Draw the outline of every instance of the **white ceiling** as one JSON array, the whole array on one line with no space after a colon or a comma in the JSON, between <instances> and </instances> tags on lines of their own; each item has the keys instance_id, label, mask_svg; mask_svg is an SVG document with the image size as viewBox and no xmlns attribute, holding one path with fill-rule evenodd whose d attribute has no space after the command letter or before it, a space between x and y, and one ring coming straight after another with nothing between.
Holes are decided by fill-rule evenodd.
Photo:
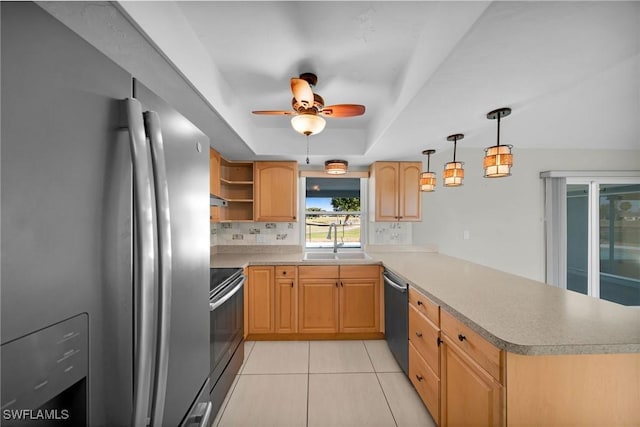
<instances>
[{"instance_id":1,"label":"white ceiling","mask_svg":"<svg viewBox=\"0 0 640 427\"><path fill-rule=\"evenodd\" d=\"M354 103L367 105L364 117L328 120L325 131L310 138L311 161L316 165L331 157L345 158L353 165L366 165L376 160L421 159L423 149L451 150L447 135L464 132L465 136L459 147L482 147L495 144L496 122L485 118L488 111L505 106L513 109L512 115L502 120L501 142L524 148L640 149L640 2L457 2L333 1L323 2L209 2L120 2L124 11L210 103L258 157L295 159L303 164L306 150L305 137L292 130L287 116L252 116L251 110L290 109L289 79L307 71L319 75L314 91L322 95L327 104ZM212 142L223 153L232 151L223 140Z\"/></svg>"}]
</instances>

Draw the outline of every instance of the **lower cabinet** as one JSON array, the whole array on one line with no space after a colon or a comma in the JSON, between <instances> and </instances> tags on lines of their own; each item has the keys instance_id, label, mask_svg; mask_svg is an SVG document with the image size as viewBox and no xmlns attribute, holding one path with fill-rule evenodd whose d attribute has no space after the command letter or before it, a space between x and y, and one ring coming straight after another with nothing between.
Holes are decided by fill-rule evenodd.
<instances>
[{"instance_id":1,"label":"lower cabinet","mask_svg":"<svg viewBox=\"0 0 640 427\"><path fill-rule=\"evenodd\" d=\"M275 333L297 333L297 297L298 289L296 275L296 266L275 266Z\"/></svg>"},{"instance_id":2,"label":"lower cabinet","mask_svg":"<svg viewBox=\"0 0 640 427\"><path fill-rule=\"evenodd\" d=\"M333 265L331 266L299 266L298 271L300 288L298 304L299 316L299 332L304 333L337 333L339 326L339 266Z\"/></svg>"},{"instance_id":3,"label":"lower cabinet","mask_svg":"<svg viewBox=\"0 0 640 427\"><path fill-rule=\"evenodd\" d=\"M413 344L409 342L409 376L412 383L431 414L436 423L439 423L440 415L440 380L438 375L432 370Z\"/></svg>"},{"instance_id":4,"label":"lower cabinet","mask_svg":"<svg viewBox=\"0 0 640 427\"><path fill-rule=\"evenodd\" d=\"M274 266L252 266L248 268L247 291L247 297L245 303L245 309L247 310L248 330L248 334L272 333L275 331L274 312L274 300L275 296L274 287Z\"/></svg>"},{"instance_id":5,"label":"lower cabinet","mask_svg":"<svg viewBox=\"0 0 640 427\"><path fill-rule=\"evenodd\" d=\"M505 422L503 413L505 388L461 350L457 346L448 336L444 335L442 350L442 384L441 421L442 425L489 426L503 426Z\"/></svg>"},{"instance_id":6,"label":"lower cabinet","mask_svg":"<svg viewBox=\"0 0 640 427\"><path fill-rule=\"evenodd\" d=\"M339 333L352 334L380 334L381 298L380 278L381 270L379 265L333 265L307 266L249 266L246 303L248 334L335 334Z\"/></svg>"}]
</instances>

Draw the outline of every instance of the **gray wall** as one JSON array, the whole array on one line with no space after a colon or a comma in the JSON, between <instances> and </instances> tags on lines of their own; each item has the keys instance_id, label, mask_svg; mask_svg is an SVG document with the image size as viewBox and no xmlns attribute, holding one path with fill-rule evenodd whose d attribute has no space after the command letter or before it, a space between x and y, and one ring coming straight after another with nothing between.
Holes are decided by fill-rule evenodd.
<instances>
[{"instance_id":1,"label":"gray wall","mask_svg":"<svg viewBox=\"0 0 640 427\"><path fill-rule=\"evenodd\" d=\"M583 150L552 150L518 149L517 144L514 148L514 165L511 178L487 179L482 177L483 150L476 148L458 148L457 159L465 162L465 179L463 187L453 188L442 187L441 171L444 164L451 159L451 150L438 153L431 158L431 169L438 172L438 186L435 193L423 193L423 222L413 224L413 244L435 244L439 252L536 280L544 281L544 187L538 173L547 170L636 170L640 168L640 150L627 151ZM463 234L467 229L470 239L464 241Z\"/></svg>"}]
</instances>

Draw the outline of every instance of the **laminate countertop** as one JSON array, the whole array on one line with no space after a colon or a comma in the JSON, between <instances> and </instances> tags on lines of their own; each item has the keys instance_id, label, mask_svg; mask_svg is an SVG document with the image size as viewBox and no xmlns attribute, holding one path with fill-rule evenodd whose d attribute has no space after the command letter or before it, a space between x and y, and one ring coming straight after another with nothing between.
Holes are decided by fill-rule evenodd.
<instances>
[{"instance_id":1,"label":"laminate countertop","mask_svg":"<svg viewBox=\"0 0 640 427\"><path fill-rule=\"evenodd\" d=\"M285 254L263 253L232 254L226 253L212 255L212 267L243 267L249 265L293 265L354 264L380 263L395 273L497 347L512 353L528 355L559 354L640 353L640 309L620 305L547 285L543 283L500 271L456 258L432 252L367 252L372 259L364 260L332 261L303 261L303 252Z\"/></svg>"}]
</instances>

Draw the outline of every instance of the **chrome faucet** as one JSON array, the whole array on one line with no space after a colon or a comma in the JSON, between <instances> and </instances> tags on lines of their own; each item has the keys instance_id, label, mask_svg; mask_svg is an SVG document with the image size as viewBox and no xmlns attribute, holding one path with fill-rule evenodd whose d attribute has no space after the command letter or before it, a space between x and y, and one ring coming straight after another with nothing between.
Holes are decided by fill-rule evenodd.
<instances>
[{"instance_id":1,"label":"chrome faucet","mask_svg":"<svg viewBox=\"0 0 640 427\"><path fill-rule=\"evenodd\" d=\"M335 223L331 223L329 227L329 231L327 235L327 239L331 239L331 231L333 227L334 233L334 238L333 253L337 253L337 247L343 245L343 243L338 244L337 239L337 224Z\"/></svg>"}]
</instances>

